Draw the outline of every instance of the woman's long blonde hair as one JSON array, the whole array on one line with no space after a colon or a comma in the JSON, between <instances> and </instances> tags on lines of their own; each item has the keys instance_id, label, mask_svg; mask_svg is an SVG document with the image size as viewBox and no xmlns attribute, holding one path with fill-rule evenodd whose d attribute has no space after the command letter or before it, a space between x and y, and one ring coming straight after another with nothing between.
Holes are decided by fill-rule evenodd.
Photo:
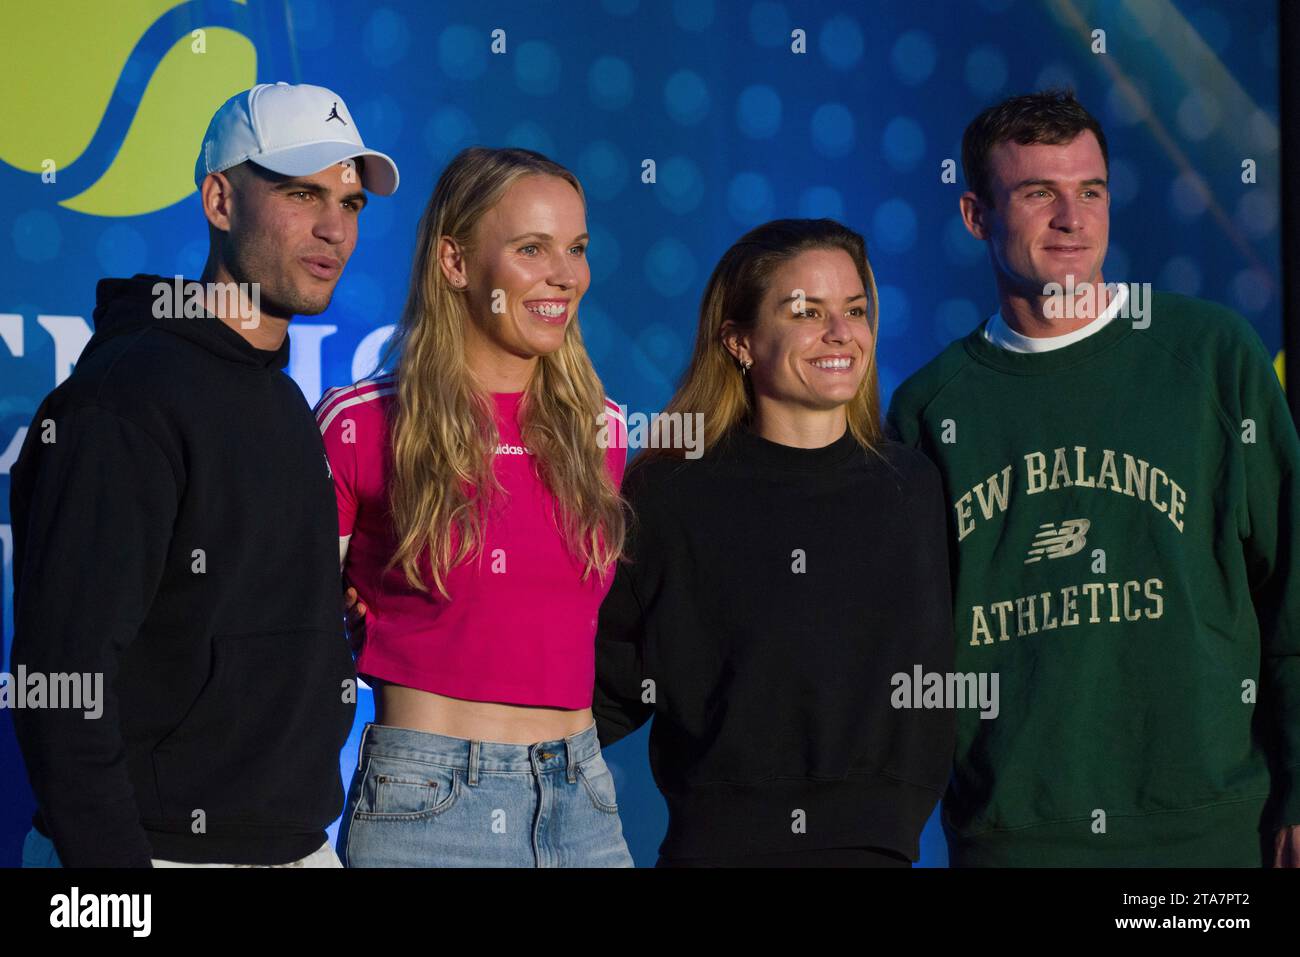
<instances>
[{"instance_id":1,"label":"woman's long blonde hair","mask_svg":"<svg viewBox=\"0 0 1300 957\"><path fill-rule=\"evenodd\" d=\"M781 219L762 224L747 233L724 253L712 274L701 300L698 328L691 361L664 414L702 412L704 417L704 448L709 448L736 426L751 424L755 409L752 382L723 343L723 323L729 319L744 332L753 328L773 274L783 263L811 250L842 250L850 256L862 280L867 299L867 314L873 333L867 368L859 389L846 408L848 429L867 451L876 451L882 438L875 333L878 327L878 293L862 235L831 219ZM631 463L633 468L656 457L685 457L682 449L660 447L673 443L654 441Z\"/></svg>"},{"instance_id":2,"label":"woman's long blonde hair","mask_svg":"<svg viewBox=\"0 0 1300 957\"><path fill-rule=\"evenodd\" d=\"M419 571L421 558L429 556L434 586L445 599L447 571L471 556L481 556L487 510L502 491L492 469L498 439L493 398L474 383L465 357L465 325L473 321L464 294L453 289L439 264L439 240L448 236L467 252L474 250L475 226L517 180L526 175L556 176L568 181L586 204L579 181L570 171L533 150L471 147L455 156L440 178L420 221L408 297L398 326L385 352L381 367L396 359L397 398L390 420L392 456L389 507L399 546L388 567L400 565L410 586L428 592ZM535 455L539 474L556 501L555 521L571 554L584 564L584 582L594 568L603 576L623 550L625 523L621 498L608 473L598 427L605 409L604 391L584 347L575 316L570 320L562 347L540 358L519 408L523 439Z\"/></svg>"}]
</instances>

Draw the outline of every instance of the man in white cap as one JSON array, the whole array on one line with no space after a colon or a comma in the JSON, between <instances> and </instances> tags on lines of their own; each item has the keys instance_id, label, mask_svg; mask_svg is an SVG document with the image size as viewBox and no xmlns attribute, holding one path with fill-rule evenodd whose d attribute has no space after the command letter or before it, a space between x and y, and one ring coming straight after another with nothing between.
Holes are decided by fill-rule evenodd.
<instances>
[{"instance_id":1,"label":"man in white cap","mask_svg":"<svg viewBox=\"0 0 1300 957\"><path fill-rule=\"evenodd\" d=\"M385 196L396 191L399 172L390 157L366 148L343 101L323 87L262 84L232 98L213 117L196 165L195 178L209 223L210 247L204 282L260 283L260 321L240 320L247 339L266 349L279 343L292 314L311 315L324 311L356 241L358 215L366 200L363 189Z\"/></svg>"},{"instance_id":2,"label":"man in white cap","mask_svg":"<svg viewBox=\"0 0 1300 957\"><path fill-rule=\"evenodd\" d=\"M99 282L93 335L72 373L39 407L12 473L15 627L12 657L26 705L14 711L15 726L39 809L24 849L24 865L340 866L324 832L343 806L338 754L354 722L356 677L341 623L335 494L314 417L297 385L286 374L291 316L323 312L357 240L358 216L368 192L390 195L398 185L393 160L364 146L342 98L322 87L263 84L229 99L212 118L196 166L196 181L210 233L209 257L200 283L148 275Z\"/></svg>"}]
</instances>

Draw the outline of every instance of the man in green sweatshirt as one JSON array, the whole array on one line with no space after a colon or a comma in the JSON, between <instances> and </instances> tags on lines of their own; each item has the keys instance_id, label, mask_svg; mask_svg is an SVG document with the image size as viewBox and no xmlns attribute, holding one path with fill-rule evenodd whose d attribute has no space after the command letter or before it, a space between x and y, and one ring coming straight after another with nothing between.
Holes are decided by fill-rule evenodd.
<instances>
[{"instance_id":1,"label":"man in green sweatshirt","mask_svg":"<svg viewBox=\"0 0 1300 957\"><path fill-rule=\"evenodd\" d=\"M962 217L971 233L988 244L1001 310L906 381L894 394L889 424L902 441L929 454L943 473L954 567L957 671L998 672L1002 699L996 721L960 713L954 773L942 808L953 866L1300 866L1300 442L1266 350L1246 320L1219 305L1102 280L1110 219L1105 133L1071 94L1052 92L1013 98L980 114L964 132Z\"/></svg>"}]
</instances>

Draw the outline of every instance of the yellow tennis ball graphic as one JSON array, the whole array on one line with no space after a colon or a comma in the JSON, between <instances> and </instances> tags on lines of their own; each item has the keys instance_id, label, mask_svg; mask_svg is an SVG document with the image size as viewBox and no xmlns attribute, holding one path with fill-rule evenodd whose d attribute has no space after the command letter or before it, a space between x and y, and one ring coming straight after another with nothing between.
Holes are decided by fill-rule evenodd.
<instances>
[{"instance_id":1,"label":"yellow tennis ball graphic","mask_svg":"<svg viewBox=\"0 0 1300 957\"><path fill-rule=\"evenodd\" d=\"M172 0L127 0L109 5L97 0L65 0L57 5L31 5L8 16L11 43L7 73L16 80L14 94L0 100L0 161L27 172L41 173L51 160L59 171L78 161L94 137L131 51L159 17L180 4ZM208 122L215 110L230 96L256 83L257 52L248 37L224 27L205 27L182 34L157 64L142 94L111 164L91 186L58 202L67 208L95 216L118 217L141 215L170 206L193 192L192 166Z\"/></svg>"}]
</instances>

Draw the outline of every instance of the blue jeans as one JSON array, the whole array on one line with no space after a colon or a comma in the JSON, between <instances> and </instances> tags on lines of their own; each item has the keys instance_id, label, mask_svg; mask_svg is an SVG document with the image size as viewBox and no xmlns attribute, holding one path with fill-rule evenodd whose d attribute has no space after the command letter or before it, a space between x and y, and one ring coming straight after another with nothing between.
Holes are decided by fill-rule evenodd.
<instances>
[{"instance_id":1,"label":"blue jeans","mask_svg":"<svg viewBox=\"0 0 1300 957\"><path fill-rule=\"evenodd\" d=\"M366 726L339 833L338 852L347 867L633 867L633 863L622 834L613 779L600 751L595 725L566 738L529 745L476 741L370 723Z\"/></svg>"},{"instance_id":2,"label":"blue jeans","mask_svg":"<svg viewBox=\"0 0 1300 957\"><path fill-rule=\"evenodd\" d=\"M32 827L25 838L22 853L22 868L59 868L63 866L51 840Z\"/></svg>"}]
</instances>

